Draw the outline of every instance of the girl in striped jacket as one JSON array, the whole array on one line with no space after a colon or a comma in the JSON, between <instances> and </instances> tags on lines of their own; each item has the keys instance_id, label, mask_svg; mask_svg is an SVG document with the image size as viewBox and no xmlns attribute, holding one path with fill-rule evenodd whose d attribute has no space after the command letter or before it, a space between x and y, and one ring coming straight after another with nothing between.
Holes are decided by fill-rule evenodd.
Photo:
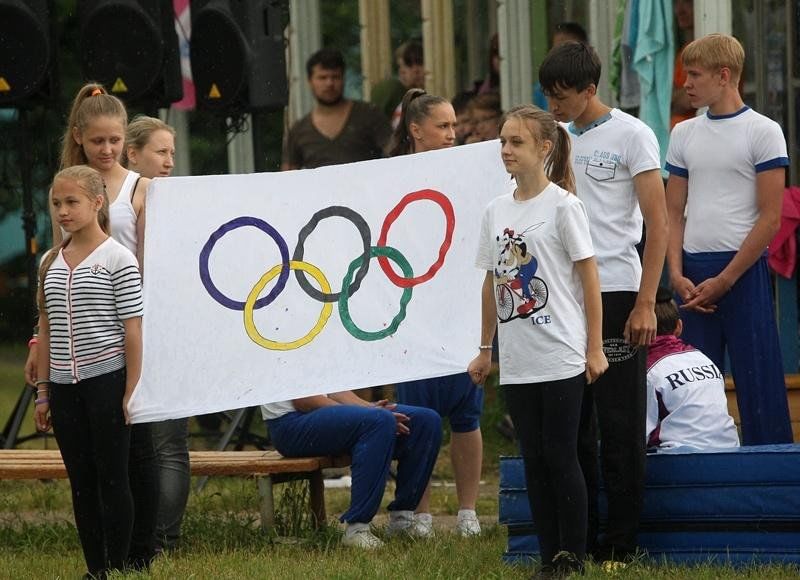
<instances>
[{"instance_id":1,"label":"girl in striped jacket","mask_svg":"<svg viewBox=\"0 0 800 580\"><path fill-rule=\"evenodd\" d=\"M63 169L54 179L51 198L53 213L62 229L71 235L44 256L40 270L39 297L40 317L37 390L35 421L40 430L53 429L70 479L75 519L89 573L94 577L105 577L110 569L123 569L128 552L133 522L133 504L128 478L128 456L130 428L127 424L127 403L140 376L142 351L141 328L142 307L141 278L136 257L109 235L108 202L102 177L96 170L83 164Z\"/></svg>"}]
</instances>

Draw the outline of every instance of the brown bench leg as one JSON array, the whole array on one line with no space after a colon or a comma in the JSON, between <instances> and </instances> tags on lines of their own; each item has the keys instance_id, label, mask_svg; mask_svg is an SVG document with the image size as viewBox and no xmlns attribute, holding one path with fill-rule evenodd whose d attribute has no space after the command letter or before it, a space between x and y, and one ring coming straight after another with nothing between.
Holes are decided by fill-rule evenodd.
<instances>
[{"instance_id":1,"label":"brown bench leg","mask_svg":"<svg viewBox=\"0 0 800 580\"><path fill-rule=\"evenodd\" d=\"M309 478L310 498L310 507L315 520L314 524L316 528L325 523L327 518L325 508L324 485L322 471L316 470L310 474Z\"/></svg>"},{"instance_id":2,"label":"brown bench leg","mask_svg":"<svg viewBox=\"0 0 800 580\"><path fill-rule=\"evenodd\" d=\"M273 482L271 476L266 476L257 478L259 491L261 498L260 512L261 518L261 526L262 530L268 532L273 530L275 525L274 497L273 492Z\"/></svg>"}]
</instances>

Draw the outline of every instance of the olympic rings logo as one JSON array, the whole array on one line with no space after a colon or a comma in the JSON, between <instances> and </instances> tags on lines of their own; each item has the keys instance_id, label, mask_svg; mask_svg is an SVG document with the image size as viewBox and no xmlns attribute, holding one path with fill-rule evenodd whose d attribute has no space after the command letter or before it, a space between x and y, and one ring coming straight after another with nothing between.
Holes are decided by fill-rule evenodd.
<instances>
[{"instance_id":1,"label":"olympic rings logo","mask_svg":"<svg viewBox=\"0 0 800 580\"><path fill-rule=\"evenodd\" d=\"M229 309L243 312L245 330L252 341L269 350L293 350L306 345L321 333L332 313L336 301L343 327L355 338L364 341L380 340L396 332L406 315L406 308L411 299L413 287L431 280L443 265L451 244L455 225L455 217L452 204L444 194L430 188L406 194L384 219L377 245L372 245L370 228L361 215L348 207L332 206L317 211L298 234L298 240L291 258L286 241L276 229L264 220L249 216L238 217L225 223L210 235L199 254L199 275L205 289L216 302ZM216 243L230 231L247 226L261 230L275 242L281 257L281 262L268 270L253 287L243 302L232 299L221 292L212 281L209 269L209 259ZM411 265L399 250L386 245L389 229L409 204L421 200L429 200L439 205L446 219L444 239L440 246L437 259L423 274L415 277ZM364 252L350 263L338 292L332 292L331 284L319 268L303 259L305 242L321 221L330 217L341 217L351 222L360 234ZM293 341L279 342L262 336L254 323L254 311L272 303L285 288L290 272L294 271L298 283L308 296L323 305L315 326L305 335ZM398 312L387 327L377 331L368 331L357 327L350 315L348 300L356 292L367 273L372 258L377 258L380 268L394 285L403 289ZM277 277L275 285L263 298L259 297L264 288ZM399 265L402 275L397 274L390 264L390 260ZM319 290L308 281L307 274L317 282Z\"/></svg>"}]
</instances>

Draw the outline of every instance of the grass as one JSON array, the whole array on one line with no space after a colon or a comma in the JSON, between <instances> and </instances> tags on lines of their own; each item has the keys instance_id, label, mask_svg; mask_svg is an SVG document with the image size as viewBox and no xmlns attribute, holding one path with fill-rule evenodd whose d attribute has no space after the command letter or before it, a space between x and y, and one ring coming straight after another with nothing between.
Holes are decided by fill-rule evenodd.
<instances>
[{"instance_id":1,"label":"grass","mask_svg":"<svg viewBox=\"0 0 800 580\"><path fill-rule=\"evenodd\" d=\"M505 565L501 558L506 546L506 529L497 525L485 525L483 536L465 541L442 530L432 541L390 540L384 549L370 554L339 546L340 530L335 518L349 505L349 489L330 489L325 492L330 524L314 532L307 511L307 490L302 483L276 486L276 526L279 534L268 534L260 530L257 509L259 498L255 481L243 478L212 478L201 492L192 492L184 521L182 545L178 550L157 560L149 574L128 574L124 578L191 579L291 578L469 578L506 579L529 578L531 567ZM0 579L76 578L86 570L72 516L68 482L0 481ZM590 564L585 578L654 579L697 578L703 580L735 578L772 579L797 578L800 570L789 566L754 566L737 569L710 565L691 567L641 562L612 573ZM484 515L497 514L498 456L515 452L514 446L496 433L494 426L503 415L495 384L487 388L483 422L485 458L478 512ZM26 353L24 346L0 347L0 420L5 424L23 386L22 367ZM432 510L435 515L455 514L458 506L453 486L433 487ZM453 481L446 441L434 473L434 481ZM25 442L25 447L55 447L54 441L38 439ZM33 433L32 413L27 411L21 434ZM384 500L384 509L394 492L390 482ZM209 443L195 439L192 444L203 445Z\"/></svg>"}]
</instances>

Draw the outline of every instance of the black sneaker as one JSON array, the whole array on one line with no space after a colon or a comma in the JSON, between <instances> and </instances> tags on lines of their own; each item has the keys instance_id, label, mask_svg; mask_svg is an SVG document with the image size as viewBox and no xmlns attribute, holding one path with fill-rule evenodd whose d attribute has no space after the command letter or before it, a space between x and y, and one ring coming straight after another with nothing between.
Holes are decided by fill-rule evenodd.
<instances>
[{"instance_id":1,"label":"black sneaker","mask_svg":"<svg viewBox=\"0 0 800 580\"><path fill-rule=\"evenodd\" d=\"M574 553L562 550L555 555L553 559L553 565L559 577L567 577L573 574L582 575L585 573L585 569L583 561L577 557Z\"/></svg>"},{"instance_id":2,"label":"black sneaker","mask_svg":"<svg viewBox=\"0 0 800 580\"><path fill-rule=\"evenodd\" d=\"M533 574L530 580L548 580L558 578L558 575L555 567L551 564L542 564Z\"/></svg>"}]
</instances>

